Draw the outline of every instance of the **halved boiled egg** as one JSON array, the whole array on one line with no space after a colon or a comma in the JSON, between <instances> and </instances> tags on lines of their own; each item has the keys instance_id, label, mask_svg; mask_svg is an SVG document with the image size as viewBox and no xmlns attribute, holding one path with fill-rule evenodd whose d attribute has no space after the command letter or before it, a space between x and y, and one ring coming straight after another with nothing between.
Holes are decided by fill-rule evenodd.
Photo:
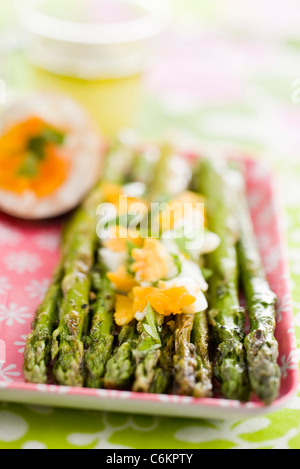
<instances>
[{"instance_id":1,"label":"halved boiled egg","mask_svg":"<svg viewBox=\"0 0 300 469\"><path fill-rule=\"evenodd\" d=\"M79 104L72 99L64 95L51 93L40 93L30 95L13 104L4 111L0 123L0 209L11 215L26 219L42 219L61 215L76 207L101 176L106 145L104 140L86 112Z\"/></svg>"}]
</instances>

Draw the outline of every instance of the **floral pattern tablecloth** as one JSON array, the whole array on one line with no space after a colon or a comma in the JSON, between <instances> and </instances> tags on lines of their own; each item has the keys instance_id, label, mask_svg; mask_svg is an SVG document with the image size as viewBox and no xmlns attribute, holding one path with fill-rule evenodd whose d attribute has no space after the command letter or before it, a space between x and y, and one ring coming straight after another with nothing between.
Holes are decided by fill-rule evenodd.
<instances>
[{"instance_id":1,"label":"floral pattern tablecloth","mask_svg":"<svg viewBox=\"0 0 300 469\"><path fill-rule=\"evenodd\" d=\"M230 145L270 162L278 173L281 189L281 199L285 215L296 336L300 351L300 141L299 135L300 121L300 38L297 20L300 14L300 4L295 0L229 0L223 3L215 1L206 2L173 0L172 5L174 22L161 45L156 65L147 73L145 98L135 124L144 136L159 136L165 131L177 129L183 139L197 138L205 142ZM300 448L300 393L287 407L272 414L241 421L216 421L179 419L63 409L0 402L0 448L139 448L160 449L242 448L246 449L267 448ZM0 245L9 245L10 256L0 260L5 269L18 268L20 274L31 265L27 284L21 285L27 296L35 300L42 297L49 279L33 277L40 258L26 259L26 252L14 259L14 247L20 240L2 225L0 229ZM28 311L20 302L11 304L9 312L0 307L0 328L3 320L21 324ZM57 236L46 231L35 238L37 250L56 250ZM0 272L0 296L10 292L9 279ZM14 370L0 364L0 381L13 376ZM16 345L22 353L25 337L21 335Z\"/></svg>"}]
</instances>

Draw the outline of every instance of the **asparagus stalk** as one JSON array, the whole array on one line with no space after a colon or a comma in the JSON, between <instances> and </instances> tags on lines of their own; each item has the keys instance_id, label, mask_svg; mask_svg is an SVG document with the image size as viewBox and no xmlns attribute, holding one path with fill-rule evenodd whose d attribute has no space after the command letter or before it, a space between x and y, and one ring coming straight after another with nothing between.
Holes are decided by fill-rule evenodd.
<instances>
[{"instance_id":1,"label":"asparagus stalk","mask_svg":"<svg viewBox=\"0 0 300 469\"><path fill-rule=\"evenodd\" d=\"M84 372L85 382L85 386L92 388L98 388L102 386L106 364L112 353L114 343L113 326L114 292L111 284L109 280L106 276L106 269L98 262L92 274L92 281L93 291L96 295L96 299L93 305L91 305L92 315L91 324L85 342Z\"/></svg>"},{"instance_id":2,"label":"asparagus stalk","mask_svg":"<svg viewBox=\"0 0 300 469\"><path fill-rule=\"evenodd\" d=\"M124 342L121 341L114 354L107 364L107 369L104 380L105 387L120 388L127 388L135 373L133 389L145 392L150 392L151 388L154 390L155 382L160 381L159 389L163 388L161 383L165 383L164 374L161 370L158 375L156 368L160 358L160 352L157 348L157 342L153 341L153 337L147 335L144 326L149 326L146 320L137 324L135 323L128 328L128 326L121 328L121 333L125 338ZM147 183L146 192L150 198L154 199L161 195L163 184L163 176L168 168L168 159L172 154L172 150L168 146L163 148L161 156L156 164L151 166L150 174L147 175ZM140 156L135 158L135 170L137 164L139 167L144 156ZM156 322L153 318L154 312L148 312L148 318L152 315L153 322ZM139 338L135 337L138 331L140 334ZM160 334L160 330L156 329L156 334ZM159 336L157 341L162 342Z\"/></svg>"},{"instance_id":3,"label":"asparagus stalk","mask_svg":"<svg viewBox=\"0 0 300 469\"><path fill-rule=\"evenodd\" d=\"M174 333L171 328L168 322L166 320L163 325L162 336L162 345L160 358L159 363L159 367L156 369L154 378L150 388L150 392L160 394L167 393L171 386L173 374L173 362L174 348L175 342Z\"/></svg>"},{"instance_id":4,"label":"asparagus stalk","mask_svg":"<svg viewBox=\"0 0 300 469\"><path fill-rule=\"evenodd\" d=\"M225 398L247 401L249 397L249 387L246 358L244 346L244 328L245 314L239 303L238 279L239 275L236 247L237 237L237 225L235 216L233 199L234 193L231 186L231 182L228 178L228 169L226 163L222 161L216 162L206 159L200 161L197 188L207 199L208 224L210 229L220 237L221 241L220 246L214 251L207 255L207 267L215 272L209 281L209 305L210 309L208 314L214 340L216 344L214 370L215 375L220 382L221 392Z\"/></svg>"},{"instance_id":5,"label":"asparagus stalk","mask_svg":"<svg viewBox=\"0 0 300 469\"><path fill-rule=\"evenodd\" d=\"M145 314L144 320L138 323L137 328L139 335L137 346L133 352L136 362L135 380L133 386L133 391L142 392L150 392L155 380L158 379L156 371L161 355L161 334L163 318L155 313L150 305L148 303Z\"/></svg>"},{"instance_id":6,"label":"asparagus stalk","mask_svg":"<svg viewBox=\"0 0 300 469\"><path fill-rule=\"evenodd\" d=\"M212 365L209 356L209 333L206 312L202 311L193 315L181 315L176 318L175 345L174 365L175 373L175 386L179 394L184 395L192 395L196 397L210 397L212 394Z\"/></svg>"},{"instance_id":7,"label":"asparagus stalk","mask_svg":"<svg viewBox=\"0 0 300 469\"><path fill-rule=\"evenodd\" d=\"M53 369L54 376L58 383L64 385L81 387L84 383L82 370L84 351L84 339L89 309L91 282L91 271L94 261L97 242L96 225L96 209L101 200L101 184L98 184L84 202L78 209L70 223L70 234L66 237L68 244L64 250L64 276L62 280L62 286L63 296L59 324L52 337L51 357L55 362Z\"/></svg>"},{"instance_id":8,"label":"asparagus stalk","mask_svg":"<svg viewBox=\"0 0 300 469\"><path fill-rule=\"evenodd\" d=\"M149 304L148 306L145 319L139 326L140 336L139 344L137 348L134 352L137 360L137 366L134 387L135 391L159 393L165 392L168 387L170 380L170 361L172 360L173 352L174 340L169 337L164 343L162 326L163 319L155 314ZM190 173L185 166L183 160L184 169L183 174L174 172L173 164L173 159L175 154L173 146L166 142L161 146L161 155L156 166L152 183L148 188L148 193L149 197L152 202L169 198L182 190L188 186ZM152 335L146 334L145 325L148 330L149 324L152 324ZM177 159L174 164L179 164Z\"/></svg>"},{"instance_id":9,"label":"asparagus stalk","mask_svg":"<svg viewBox=\"0 0 300 469\"><path fill-rule=\"evenodd\" d=\"M207 324L203 319L203 314L199 312L201 320L196 322L197 326L196 336L197 340L196 348L191 341L191 335L194 325L194 316L188 315L182 315L176 319L177 328L175 332L175 354L173 358L175 370L175 385L179 393L188 395L193 394L199 397L202 392L206 395L210 395L210 390L209 377L211 377L211 366L207 351L208 345L208 337ZM158 165L156 181L152 188L151 194L153 198L158 197L164 198L172 193L176 193L175 184L166 183L167 176L170 172L170 156L172 153L172 147L167 143L163 148L161 160ZM181 188L177 187L178 191L182 190L188 186L190 181L188 172L184 171L185 176L182 180L177 182ZM196 356L199 351L199 357Z\"/></svg>"},{"instance_id":10,"label":"asparagus stalk","mask_svg":"<svg viewBox=\"0 0 300 469\"><path fill-rule=\"evenodd\" d=\"M59 326L53 333L51 353L52 358L55 362L53 370L54 375L59 384L82 387L84 383L83 368L85 334L88 323L88 317L91 287L91 272L94 262L96 250L98 246L96 210L99 204L103 201L100 181L91 192L69 221L63 234L64 248L63 252L65 273L62 283L63 296ZM103 180L109 180L115 182L121 181L131 164L133 156L132 151L127 149L122 144L118 143L108 154L104 171L102 176ZM121 157L121 164L117 165L112 164Z\"/></svg>"},{"instance_id":11,"label":"asparagus stalk","mask_svg":"<svg viewBox=\"0 0 300 469\"><path fill-rule=\"evenodd\" d=\"M148 186L148 194L149 200L154 201L157 199L162 198L169 197L169 192L168 188L167 177L170 171L170 159L173 153L173 149L171 145L167 144L163 144L161 150L161 154L154 169L152 182Z\"/></svg>"},{"instance_id":12,"label":"asparagus stalk","mask_svg":"<svg viewBox=\"0 0 300 469\"><path fill-rule=\"evenodd\" d=\"M213 373L212 364L209 357L209 332L206 312L203 311L196 314L194 320L194 324L192 332L192 341L195 346L196 352L195 356L197 363L196 367L195 386L193 391L193 395L200 398L205 397L211 397L213 393L212 379Z\"/></svg>"},{"instance_id":13,"label":"asparagus stalk","mask_svg":"<svg viewBox=\"0 0 300 469\"><path fill-rule=\"evenodd\" d=\"M26 381L28 382L45 384L47 381L47 367L50 361L50 354L52 333L58 320L58 307L61 297L61 281L63 273L62 263L60 263L53 276L52 282L47 292L43 301L37 310L32 326L32 331L28 336L26 342L24 354L23 372Z\"/></svg>"},{"instance_id":14,"label":"asparagus stalk","mask_svg":"<svg viewBox=\"0 0 300 469\"><path fill-rule=\"evenodd\" d=\"M175 362L175 375L178 382L183 379L186 373L192 373L190 366L191 362L196 363L190 355L190 351L194 348L190 342L190 333L189 326L192 327L192 317L190 322L186 320L182 335L178 329L175 333L176 339L169 328L158 329L159 338L162 342L162 348L156 351L156 355L152 352L153 367L156 363L159 366L154 375L151 375L151 368L144 365L144 370L150 374L149 382L151 383L147 390L151 392L161 393L166 392L170 384L173 373L173 366ZM149 195L152 200L164 200L169 198L180 192L188 187L190 180L190 172L183 160L181 167L183 173L174 170L173 164L178 165L178 160L173 161L174 149L170 143L165 143L162 147L161 157L157 165L154 181L149 191ZM186 319L187 315L182 315L182 318L177 317L177 324L183 317Z\"/></svg>"},{"instance_id":15,"label":"asparagus stalk","mask_svg":"<svg viewBox=\"0 0 300 469\"><path fill-rule=\"evenodd\" d=\"M195 372L197 364L197 361L195 357L195 347L191 341L191 335L194 324L194 315L181 314L176 317L175 344L174 366L175 382L175 389L178 394L183 395L192 395L196 384L196 377Z\"/></svg>"},{"instance_id":16,"label":"asparagus stalk","mask_svg":"<svg viewBox=\"0 0 300 469\"><path fill-rule=\"evenodd\" d=\"M85 385L89 387L99 387L104 385L104 376L106 369L106 365L112 354L114 345L113 325L114 325L113 315L114 305L114 290L111 283L105 274L107 273L97 253L98 257L97 264L92 276L97 298L95 303L92 308L92 320L90 330L88 331L85 343L86 348L85 353ZM137 156L135 147L119 139L113 148L107 160L103 180L119 184L130 181L130 174L136 164ZM123 376L124 358L124 353L127 346L123 345L119 355L122 362L120 366ZM126 327L120 335L126 336L129 331ZM116 374L117 366L114 366L114 376L113 380L116 381ZM121 384L112 384L111 387L122 387ZM109 368L113 365L110 361ZM114 355L114 361L118 357ZM110 378L106 377L106 382ZM122 381L123 377L121 377L120 382Z\"/></svg>"},{"instance_id":17,"label":"asparagus stalk","mask_svg":"<svg viewBox=\"0 0 300 469\"><path fill-rule=\"evenodd\" d=\"M137 322L133 320L132 324L121 327L119 335L118 343L113 353L112 357L108 360L104 377L104 387L115 389L128 389L132 381L135 373L136 363L133 352L137 345ZM149 163L144 155L137 154L135 151L131 161L131 166L132 174L130 177L127 170L127 182L132 182L140 171L144 171L146 166L149 170L146 178L148 185L153 176L153 163L149 167ZM149 187L145 187L145 191L146 193Z\"/></svg>"},{"instance_id":18,"label":"asparagus stalk","mask_svg":"<svg viewBox=\"0 0 300 469\"><path fill-rule=\"evenodd\" d=\"M70 264L73 255L70 251L71 241L77 228L81 214L81 208L75 213L63 227L62 231L61 248L62 252L60 262L53 276L52 281L43 301L37 310L32 326L32 331L27 337L24 355L23 369L25 378L27 382L43 383L47 383L47 368L53 354L52 347L52 337L59 321L59 310L63 301L62 283L65 275L65 270L68 263Z\"/></svg>"},{"instance_id":19,"label":"asparagus stalk","mask_svg":"<svg viewBox=\"0 0 300 469\"><path fill-rule=\"evenodd\" d=\"M274 333L276 325L276 313L275 308L276 300L276 296L271 290L265 275L261 260L247 203L245 192L241 179L241 187L237 196L240 234L238 245L238 256L240 265L242 286L245 294L246 304L250 322L251 329L244 342L246 349L250 383L253 390L256 394L265 404L269 404L278 396L280 384L280 370L277 363L278 355L278 344L275 338Z\"/></svg>"},{"instance_id":20,"label":"asparagus stalk","mask_svg":"<svg viewBox=\"0 0 300 469\"><path fill-rule=\"evenodd\" d=\"M132 383L135 370L135 361L133 355L133 351L136 345L137 336L136 325L136 321L135 321L121 328L118 339L118 343L112 356L107 363L104 379L104 387L110 389L129 389Z\"/></svg>"},{"instance_id":21,"label":"asparagus stalk","mask_svg":"<svg viewBox=\"0 0 300 469\"><path fill-rule=\"evenodd\" d=\"M177 318L177 329L174 336L165 343L160 351L151 352L150 358L144 358L144 368L141 364L138 368L141 376L148 376L148 386L136 385L136 388L143 391L158 392L164 392L168 387L171 375L169 362L174 360L175 370L175 383L180 394L194 394L198 396L202 393L210 394L209 376L211 378L211 368L208 354L205 356L207 349L207 324L202 320L197 322L197 349L191 342L191 337L194 321L194 316L184 315ZM177 192L173 185L166 181L171 170L170 165L173 150L171 145L165 144L162 149L162 154L157 166L156 175L149 193L152 200L169 197ZM177 191L183 190L183 183L186 188L189 182L188 172L183 182L181 174ZM157 365L160 361L161 365L153 375L153 366ZM199 354L198 361L195 355L198 350ZM173 359L174 350L175 346L175 354ZM167 360L163 358L168 356Z\"/></svg>"}]
</instances>

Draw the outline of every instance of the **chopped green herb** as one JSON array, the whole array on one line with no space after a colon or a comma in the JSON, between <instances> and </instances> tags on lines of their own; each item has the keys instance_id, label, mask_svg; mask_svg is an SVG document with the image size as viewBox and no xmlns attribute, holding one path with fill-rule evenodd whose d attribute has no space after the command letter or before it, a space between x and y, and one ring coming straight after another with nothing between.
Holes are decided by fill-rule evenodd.
<instances>
[{"instance_id":1,"label":"chopped green herb","mask_svg":"<svg viewBox=\"0 0 300 469\"><path fill-rule=\"evenodd\" d=\"M28 140L27 147L28 152L24 161L22 165L17 172L17 175L22 177L33 178L38 175L38 166L39 162L44 161L45 157L45 148L48 143L52 143L54 144L61 145L64 141L65 136L60 132L54 129L47 128L40 135L32 137Z\"/></svg>"},{"instance_id":2,"label":"chopped green herb","mask_svg":"<svg viewBox=\"0 0 300 469\"><path fill-rule=\"evenodd\" d=\"M60 146L61 145L64 143L65 139L65 134L58 130L50 128L47 128L43 131L42 136L47 142L55 144Z\"/></svg>"},{"instance_id":3,"label":"chopped green herb","mask_svg":"<svg viewBox=\"0 0 300 469\"><path fill-rule=\"evenodd\" d=\"M28 142L28 150L36 155L36 158L40 160L40 161L44 160L45 156L45 148L47 144L51 143L59 146L63 144L65 138L64 134L59 131L50 128L46 128L40 135L32 137Z\"/></svg>"},{"instance_id":4,"label":"chopped green herb","mask_svg":"<svg viewBox=\"0 0 300 469\"><path fill-rule=\"evenodd\" d=\"M29 151L33 154L34 154L35 158L40 161L43 161L45 157L45 146L47 142L45 140L42 136L35 136L30 139L27 146Z\"/></svg>"},{"instance_id":5,"label":"chopped green herb","mask_svg":"<svg viewBox=\"0 0 300 469\"><path fill-rule=\"evenodd\" d=\"M161 341L158 331L158 327L156 319L155 314L150 304L148 304L146 309L145 320L146 320L143 326L145 331L158 343L159 343L160 345Z\"/></svg>"},{"instance_id":6,"label":"chopped green herb","mask_svg":"<svg viewBox=\"0 0 300 469\"><path fill-rule=\"evenodd\" d=\"M33 178L37 176L38 172L38 161L34 153L29 152L31 153L28 153L22 165L17 172L17 175L22 177Z\"/></svg>"}]
</instances>

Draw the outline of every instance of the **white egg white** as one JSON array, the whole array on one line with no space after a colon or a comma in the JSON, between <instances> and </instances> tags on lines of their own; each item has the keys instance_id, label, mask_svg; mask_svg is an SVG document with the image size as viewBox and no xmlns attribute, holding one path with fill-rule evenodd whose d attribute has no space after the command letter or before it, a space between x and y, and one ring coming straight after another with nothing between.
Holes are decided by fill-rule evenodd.
<instances>
[{"instance_id":1,"label":"white egg white","mask_svg":"<svg viewBox=\"0 0 300 469\"><path fill-rule=\"evenodd\" d=\"M127 253L125 252L115 252L108 248L103 247L105 248L100 248L99 252L102 260L105 266L108 270L112 272L116 272L125 262L127 258Z\"/></svg>"}]
</instances>

